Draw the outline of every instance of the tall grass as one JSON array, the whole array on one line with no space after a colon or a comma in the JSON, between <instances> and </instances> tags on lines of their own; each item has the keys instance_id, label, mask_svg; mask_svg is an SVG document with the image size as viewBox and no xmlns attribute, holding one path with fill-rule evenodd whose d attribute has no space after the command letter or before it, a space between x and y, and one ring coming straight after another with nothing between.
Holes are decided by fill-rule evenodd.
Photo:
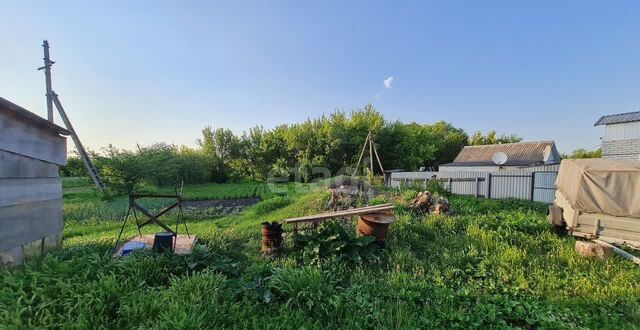
<instances>
[{"instance_id":1,"label":"tall grass","mask_svg":"<svg viewBox=\"0 0 640 330\"><path fill-rule=\"evenodd\" d=\"M0 327L23 328L352 328L437 328L458 329L481 328L550 328L634 329L640 325L640 267L614 256L606 260L580 258L573 251L574 238L552 236L546 225L544 205L520 201L478 200L454 196L450 200L456 214L452 216L415 216L401 205L416 192L405 192L399 197L388 195L387 200L398 204L395 223L391 225L386 249L379 262L358 266L329 258L316 266L292 257L290 240L285 240L285 253L281 258L263 259L260 253L260 223L318 212L324 207L326 192L312 190L303 194L265 200L239 214L190 223L190 230L198 235L201 245L188 257L139 253L116 261L106 255L117 236L119 221L66 222L64 248L18 269L0 272ZM135 235L136 229L126 228L125 235Z\"/></svg>"}]
</instances>

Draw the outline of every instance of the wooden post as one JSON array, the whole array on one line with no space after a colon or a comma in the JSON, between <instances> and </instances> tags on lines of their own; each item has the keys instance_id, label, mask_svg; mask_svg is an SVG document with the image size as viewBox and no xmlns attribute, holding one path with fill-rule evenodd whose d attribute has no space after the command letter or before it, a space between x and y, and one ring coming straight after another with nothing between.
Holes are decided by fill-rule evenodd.
<instances>
[{"instance_id":1,"label":"wooden post","mask_svg":"<svg viewBox=\"0 0 640 330\"><path fill-rule=\"evenodd\" d=\"M535 189L535 172L532 172L531 175L531 186L530 195L531 201L534 201Z\"/></svg>"},{"instance_id":2,"label":"wooden post","mask_svg":"<svg viewBox=\"0 0 640 330\"><path fill-rule=\"evenodd\" d=\"M100 191L104 191L104 186L101 181L99 177L98 172L91 161L88 154L84 148L69 119L58 97L59 96L52 91L52 97L56 107L66 127L71 133L71 137L82 160L95 185Z\"/></svg>"},{"instance_id":3,"label":"wooden post","mask_svg":"<svg viewBox=\"0 0 640 330\"><path fill-rule=\"evenodd\" d=\"M51 73L51 67L54 62L50 60L49 49L49 45L47 40L44 40L42 45L44 49L44 66L38 69L44 69L45 75L46 92L47 108L47 115L48 121L53 123L54 119L53 114L53 103Z\"/></svg>"},{"instance_id":4,"label":"wooden post","mask_svg":"<svg viewBox=\"0 0 640 330\"><path fill-rule=\"evenodd\" d=\"M370 167L371 172L370 174L372 180L374 173L374 163L373 156L374 158L373 151L373 147L372 142L370 136L370 132L369 134L369 140L368 138L369 144L369 149L370 163Z\"/></svg>"},{"instance_id":5,"label":"wooden post","mask_svg":"<svg viewBox=\"0 0 640 330\"><path fill-rule=\"evenodd\" d=\"M488 173L487 182L487 198L491 199L491 192L492 178L492 174L490 173Z\"/></svg>"},{"instance_id":6,"label":"wooden post","mask_svg":"<svg viewBox=\"0 0 640 330\"><path fill-rule=\"evenodd\" d=\"M380 160L379 156L377 152L377 149L374 144L373 146L373 150L379 165L382 173L384 173L384 169Z\"/></svg>"},{"instance_id":7,"label":"wooden post","mask_svg":"<svg viewBox=\"0 0 640 330\"><path fill-rule=\"evenodd\" d=\"M618 248L607 242L597 239L593 241L601 245L612 248L614 252L624 258L629 260L638 265L640 265L640 258L637 257L623 250Z\"/></svg>"},{"instance_id":8,"label":"wooden post","mask_svg":"<svg viewBox=\"0 0 640 330\"><path fill-rule=\"evenodd\" d=\"M353 172L352 176L356 176L358 168L361 162L366 148L367 142L369 140L370 132L369 132L366 138L362 149L356 166Z\"/></svg>"},{"instance_id":9,"label":"wooden post","mask_svg":"<svg viewBox=\"0 0 640 330\"><path fill-rule=\"evenodd\" d=\"M478 198L479 196L479 177L476 177L475 180L475 198Z\"/></svg>"},{"instance_id":10,"label":"wooden post","mask_svg":"<svg viewBox=\"0 0 640 330\"><path fill-rule=\"evenodd\" d=\"M452 193L453 193L452 188L452 178L450 177L448 178L448 182L449 192Z\"/></svg>"}]
</instances>

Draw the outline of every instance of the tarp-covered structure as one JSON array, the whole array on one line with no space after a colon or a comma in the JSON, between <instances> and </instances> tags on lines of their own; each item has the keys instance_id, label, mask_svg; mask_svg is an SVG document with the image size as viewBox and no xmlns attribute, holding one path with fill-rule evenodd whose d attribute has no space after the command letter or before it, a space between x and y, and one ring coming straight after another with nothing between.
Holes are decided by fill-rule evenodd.
<instances>
[{"instance_id":1,"label":"tarp-covered structure","mask_svg":"<svg viewBox=\"0 0 640 330\"><path fill-rule=\"evenodd\" d=\"M640 218L640 161L626 160L591 159L567 159L562 161L556 183L556 187L566 198L574 209L587 213L598 213L620 217Z\"/></svg>"}]
</instances>

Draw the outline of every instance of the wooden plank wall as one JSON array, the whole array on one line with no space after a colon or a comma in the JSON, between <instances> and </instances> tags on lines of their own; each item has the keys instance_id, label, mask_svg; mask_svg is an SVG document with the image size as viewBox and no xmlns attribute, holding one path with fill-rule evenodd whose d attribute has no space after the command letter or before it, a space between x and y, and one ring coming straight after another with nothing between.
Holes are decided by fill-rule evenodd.
<instances>
[{"instance_id":1,"label":"wooden plank wall","mask_svg":"<svg viewBox=\"0 0 640 330\"><path fill-rule=\"evenodd\" d=\"M66 138L51 130L32 125L27 121L11 116L0 108L0 150L8 151L17 154L27 156L34 159L60 165L66 165Z\"/></svg>"},{"instance_id":2,"label":"wooden plank wall","mask_svg":"<svg viewBox=\"0 0 640 330\"><path fill-rule=\"evenodd\" d=\"M33 242L61 234L63 225L62 210L62 188L57 165L27 156L0 149L0 251L10 251L17 258L22 258L25 246L33 246ZM58 153L67 149L58 147ZM59 159L58 155L52 158Z\"/></svg>"}]
</instances>

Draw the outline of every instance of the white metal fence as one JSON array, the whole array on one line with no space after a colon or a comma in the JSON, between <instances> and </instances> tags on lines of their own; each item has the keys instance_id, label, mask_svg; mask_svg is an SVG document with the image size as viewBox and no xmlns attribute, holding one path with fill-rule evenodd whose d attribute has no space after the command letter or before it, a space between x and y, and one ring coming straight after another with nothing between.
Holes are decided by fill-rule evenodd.
<instances>
[{"instance_id":1,"label":"white metal fence","mask_svg":"<svg viewBox=\"0 0 640 330\"><path fill-rule=\"evenodd\" d=\"M393 187L399 187L403 185L426 185L429 180L436 179L444 182L446 188L455 194L498 199L512 198L517 199L524 199L548 203L553 203L555 191L555 182L557 175L557 171L537 171L533 172L525 171L476 172L399 172L391 173L390 178L387 184Z\"/></svg>"}]
</instances>

